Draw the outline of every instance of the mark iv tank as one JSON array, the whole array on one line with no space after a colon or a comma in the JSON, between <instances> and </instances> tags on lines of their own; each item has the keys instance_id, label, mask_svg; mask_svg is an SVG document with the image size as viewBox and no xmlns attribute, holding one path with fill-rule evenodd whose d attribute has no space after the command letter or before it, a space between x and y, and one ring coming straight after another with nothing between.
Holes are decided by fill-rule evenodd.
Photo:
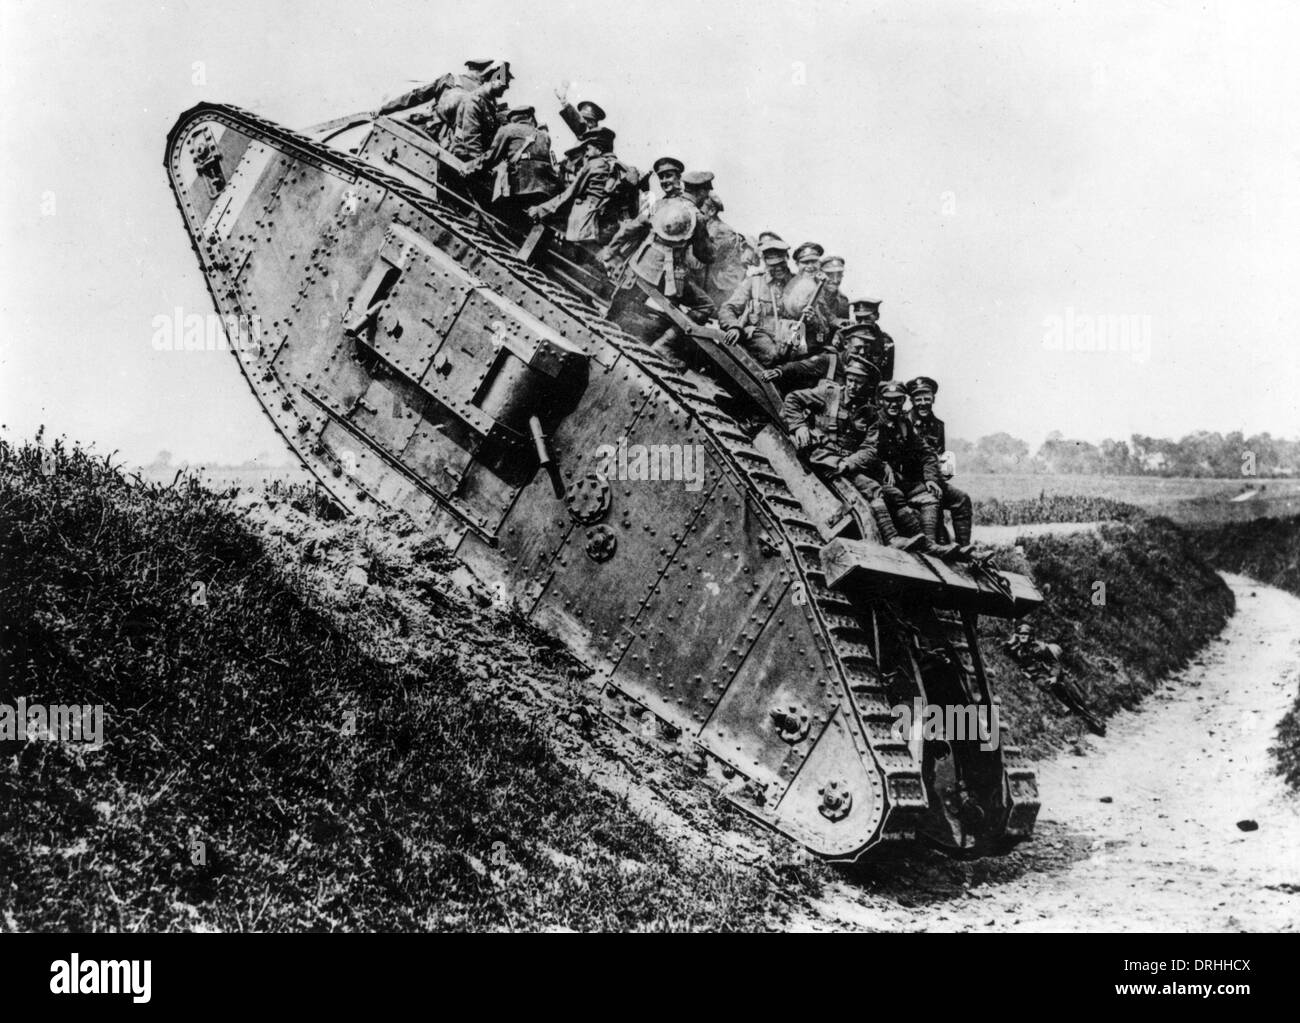
<instances>
[{"instance_id":1,"label":"mark iv tank","mask_svg":"<svg viewBox=\"0 0 1300 1023\"><path fill-rule=\"evenodd\" d=\"M261 406L302 462L341 505L360 516L397 509L445 542L472 572L566 642L587 665L608 716L689 763L751 816L829 860L853 860L880 843L921 837L959 855L992 852L1031 833L1038 809L1036 781L1002 720L996 742L933 738L900 729L891 707L916 703L997 711L976 641L977 615L1020 616L1041 601L1028 579L983 565L951 563L883 546L857 497L811 475L778 425L775 393L741 350L719 345L717 328L685 322L707 366L681 370L602 317L607 287L542 227L518 234L482 206L462 164L402 117L357 117L301 135L229 106L202 104L181 115L167 142L165 168L218 312L254 328L231 346Z\"/></svg>"}]
</instances>

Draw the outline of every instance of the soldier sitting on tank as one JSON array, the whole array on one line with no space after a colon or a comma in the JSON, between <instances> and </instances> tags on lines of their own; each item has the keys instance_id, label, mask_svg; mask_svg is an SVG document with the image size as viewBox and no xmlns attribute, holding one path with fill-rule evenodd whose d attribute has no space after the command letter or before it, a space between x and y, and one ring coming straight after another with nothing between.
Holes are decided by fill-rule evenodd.
<instances>
[{"instance_id":1,"label":"soldier sitting on tank","mask_svg":"<svg viewBox=\"0 0 1300 1023\"><path fill-rule=\"evenodd\" d=\"M614 134L610 129L601 127L590 131L584 138L584 161L573 180L562 192L528 210L528 216L535 222L557 215L565 215L564 240L589 251L593 258L615 233L623 207L619 203L624 180L621 167L613 152Z\"/></svg>"},{"instance_id":2,"label":"soldier sitting on tank","mask_svg":"<svg viewBox=\"0 0 1300 1023\"><path fill-rule=\"evenodd\" d=\"M557 194L560 188L551 151L550 135L537 126L533 106L512 108L507 115L509 121L498 130L483 165L493 176L492 198L495 212L514 227L524 229L528 224L527 209Z\"/></svg>"},{"instance_id":3,"label":"soldier sitting on tank","mask_svg":"<svg viewBox=\"0 0 1300 1023\"><path fill-rule=\"evenodd\" d=\"M938 545L933 542L936 530L940 496L942 491L937 457L927 440L916 431L904 413L906 390L900 382L890 380L878 384L876 395L878 410L876 419L870 424L857 451L845 460L845 472L861 472L880 485L882 499L891 514L899 532L909 536L920 533L924 541L916 547L923 552L947 556L956 551L955 545Z\"/></svg>"},{"instance_id":4,"label":"soldier sitting on tank","mask_svg":"<svg viewBox=\"0 0 1300 1023\"><path fill-rule=\"evenodd\" d=\"M758 246L763 262L762 273L751 272L719 310L719 321L727 344L739 344L764 370L763 379L774 383L782 393L813 385L828 371L831 335L811 304L817 292L817 283L812 277L794 277L787 261L788 245L775 233L765 232L759 236Z\"/></svg>"},{"instance_id":5,"label":"soldier sitting on tank","mask_svg":"<svg viewBox=\"0 0 1300 1023\"><path fill-rule=\"evenodd\" d=\"M847 325L850 319L850 311L848 299L843 295L841 288L847 262L841 257L833 256L821 259L820 270L824 283L818 302L822 317L829 323L839 327Z\"/></svg>"},{"instance_id":6,"label":"soldier sitting on tank","mask_svg":"<svg viewBox=\"0 0 1300 1023\"><path fill-rule=\"evenodd\" d=\"M828 480L842 475L860 492L870 508L883 542L902 549L915 549L924 545L915 516L903 515L907 537L899 537L888 501L901 508L907 507L900 494L887 495L885 487L862 471L860 460L855 458L877 413L871 402L872 389L879 381L878 371L867 360L850 355L843 360L844 380L823 379L815 387L796 390L787 395L782 405L782 418L794 445L818 476Z\"/></svg>"},{"instance_id":7,"label":"soldier sitting on tank","mask_svg":"<svg viewBox=\"0 0 1300 1023\"><path fill-rule=\"evenodd\" d=\"M947 452L944 422L933 414L933 404L939 387L933 378L919 376L908 382L907 387L912 406L908 418L917 432L924 436L940 459L940 467L942 494L940 499L941 508L951 511L954 533L954 539L959 546L970 546L972 529L972 504L969 495L951 484L950 479L953 474L951 459Z\"/></svg>"},{"instance_id":8,"label":"soldier sitting on tank","mask_svg":"<svg viewBox=\"0 0 1300 1023\"><path fill-rule=\"evenodd\" d=\"M815 279L821 272L821 262L825 254L824 247L817 242L805 242L796 247L791 257L796 265L796 274Z\"/></svg>"},{"instance_id":9,"label":"soldier sitting on tank","mask_svg":"<svg viewBox=\"0 0 1300 1023\"><path fill-rule=\"evenodd\" d=\"M684 365L690 354L684 334L667 311L665 303L679 309L695 322L703 324L714 315L713 302L690 276L687 253L698 250L701 237L701 219L695 207L683 197L675 195L658 201L644 218L625 222L620 231L630 235L644 224L644 236L619 275L607 317L644 342L652 344L660 356L672 365Z\"/></svg>"},{"instance_id":10,"label":"soldier sitting on tank","mask_svg":"<svg viewBox=\"0 0 1300 1023\"><path fill-rule=\"evenodd\" d=\"M858 299L849 302L850 324L840 332L846 341L852 336L859 351L879 368L884 379L892 379L894 366L894 340L880 328L877 321L881 302L877 300Z\"/></svg>"}]
</instances>

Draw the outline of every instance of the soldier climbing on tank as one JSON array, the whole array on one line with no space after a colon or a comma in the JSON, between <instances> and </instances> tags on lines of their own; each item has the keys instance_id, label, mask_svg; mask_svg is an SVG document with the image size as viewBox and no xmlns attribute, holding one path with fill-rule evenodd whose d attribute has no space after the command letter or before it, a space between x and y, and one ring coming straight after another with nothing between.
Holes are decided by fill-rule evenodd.
<instances>
[{"instance_id":1,"label":"soldier climbing on tank","mask_svg":"<svg viewBox=\"0 0 1300 1023\"><path fill-rule=\"evenodd\" d=\"M473 59L465 62L466 72L444 74L434 81L421 86L383 104L377 112L377 116L393 114L432 102L435 107L428 113L417 113L410 116L410 122L423 127L432 138L447 149L451 147L460 105L463 99L483 84L496 62L490 59Z\"/></svg>"},{"instance_id":2,"label":"soldier climbing on tank","mask_svg":"<svg viewBox=\"0 0 1300 1023\"><path fill-rule=\"evenodd\" d=\"M1021 669L1025 677L1053 696L1081 718L1090 731L1100 736L1106 736L1105 723L1088 707L1086 699L1075 684L1065 677L1062 662L1062 651L1059 645L1036 640L1033 623L1021 621L1002 647Z\"/></svg>"},{"instance_id":3,"label":"soldier climbing on tank","mask_svg":"<svg viewBox=\"0 0 1300 1023\"><path fill-rule=\"evenodd\" d=\"M876 395L878 410L877 417L870 425L858 450L845 461L846 471L861 472L880 485L882 498L900 532L910 535L920 532L923 541L916 547L922 552L948 557L957 551L956 545L939 545L934 542L939 506L938 501L942 491L937 457L927 440L917 432L904 413L906 390L900 382L890 380L878 384Z\"/></svg>"},{"instance_id":4,"label":"soldier climbing on tank","mask_svg":"<svg viewBox=\"0 0 1300 1023\"><path fill-rule=\"evenodd\" d=\"M794 445L817 475L828 480L841 476L849 481L866 500L884 543L905 550L919 549L924 546L918 522L905 511L903 515L905 538L898 535L890 504L906 509L901 494L886 495L886 488L864 471L862 460L857 456L868 431L877 417L877 410L871 403L872 389L879 381L878 371L867 360L854 356L844 358L844 382L826 378L813 387L793 391L784 398L781 417Z\"/></svg>"},{"instance_id":5,"label":"soldier climbing on tank","mask_svg":"<svg viewBox=\"0 0 1300 1023\"><path fill-rule=\"evenodd\" d=\"M618 234L602 254L602 261L609 261L609 250L628 238L640 242L618 276L607 318L656 348L661 357L673 365L684 365L689 352L683 347L684 335L665 305L676 307L697 324L708 322L715 310L712 301L691 277L687 260L688 252L707 252L707 237L703 234L699 213L690 202L678 194L657 201L649 212L633 221L625 221Z\"/></svg>"},{"instance_id":6,"label":"soldier climbing on tank","mask_svg":"<svg viewBox=\"0 0 1300 1023\"><path fill-rule=\"evenodd\" d=\"M908 418L918 433L928 441L940 460L941 488L941 507L951 512L955 543L968 548L971 542L972 520L972 505L970 497L963 491L953 486L950 481L953 471L947 450L944 422L933 414L933 406L939 385L932 377L918 376L908 382L907 389L912 405Z\"/></svg>"},{"instance_id":7,"label":"soldier climbing on tank","mask_svg":"<svg viewBox=\"0 0 1300 1023\"><path fill-rule=\"evenodd\" d=\"M566 241L584 248L594 256L615 233L623 208L620 204L621 189L624 181L619 162L613 153L614 134L610 129L601 127L590 131L584 138L584 162L574 178L562 192L528 210L528 216L535 222L559 214L565 215L563 236Z\"/></svg>"},{"instance_id":8,"label":"soldier climbing on tank","mask_svg":"<svg viewBox=\"0 0 1300 1023\"><path fill-rule=\"evenodd\" d=\"M483 164L493 175L493 203L497 214L516 228L526 228L528 222L527 209L557 194L560 189L552 153L550 135L537 126L533 106L511 108L507 115L509 121L498 130Z\"/></svg>"},{"instance_id":9,"label":"soldier climbing on tank","mask_svg":"<svg viewBox=\"0 0 1300 1023\"><path fill-rule=\"evenodd\" d=\"M469 163L471 171L479 170L500 126L498 103L510 84L509 64L503 64L494 68L485 81L461 100L456 115L455 129L451 148L452 154Z\"/></svg>"},{"instance_id":10,"label":"soldier climbing on tank","mask_svg":"<svg viewBox=\"0 0 1300 1023\"><path fill-rule=\"evenodd\" d=\"M758 264L758 256L753 244L719 217L724 208L723 203L713 190L714 175L708 171L691 171L682 175L683 193L699 210L709 239L711 260L703 264L691 254L688 258L693 278L717 306L725 302L744 279L749 268Z\"/></svg>"}]
</instances>

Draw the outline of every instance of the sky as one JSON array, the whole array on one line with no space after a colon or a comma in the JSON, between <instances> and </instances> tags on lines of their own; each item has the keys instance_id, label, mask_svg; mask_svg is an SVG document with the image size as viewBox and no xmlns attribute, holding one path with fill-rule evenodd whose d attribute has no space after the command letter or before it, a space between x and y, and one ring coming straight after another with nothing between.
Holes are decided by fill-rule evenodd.
<instances>
[{"instance_id":1,"label":"sky","mask_svg":"<svg viewBox=\"0 0 1300 1023\"><path fill-rule=\"evenodd\" d=\"M595 98L607 111L620 157L643 168L665 153L712 172L729 221L751 235L770 228L792 243L815 239L849 262L845 292L882 300L882 324L898 341L897 375L935 375L950 435L971 439L1003 429L1036 445L1052 430L1090 441L1139 433L1176 437L1201 429L1300 437L1300 253L1300 6L1265 2L830 2L826 0L663 0L639 5L567 0L444 2L67 2L0 0L0 421L8 438L30 437L39 427L143 463L165 448L178 460L235 463L267 451L274 463L288 457L227 352L155 352L154 318L212 310L161 165L167 131L182 111L200 101L233 103L297 129L379 105L381 100L480 56L509 59L517 76L508 99L534 103L560 146L569 144L552 89L569 80L571 99ZM1112 350L1084 350L1101 329Z\"/></svg>"}]
</instances>

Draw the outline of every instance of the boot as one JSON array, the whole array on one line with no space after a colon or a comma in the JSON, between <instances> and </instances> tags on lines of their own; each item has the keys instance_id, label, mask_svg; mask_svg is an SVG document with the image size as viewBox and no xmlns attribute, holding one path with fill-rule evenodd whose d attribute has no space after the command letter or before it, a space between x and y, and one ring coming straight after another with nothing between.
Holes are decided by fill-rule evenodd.
<instances>
[{"instance_id":1,"label":"boot","mask_svg":"<svg viewBox=\"0 0 1300 1023\"><path fill-rule=\"evenodd\" d=\"M679 373L687 370L687 364L676 352L681 333L676 327L670 327L652 342L650 346L655 356L668 364L671 369Z\"/></svg>"},{"instance_id":2,"label":"boot","mask_svg":"<svg viewBox=\"0 0 1300 1023\"><path fill-rule=\"evenodd\" d=\"M939 506L937 502L928 502L906 509L915 523L922 540L914 549L917 553L923 553L942 558L949 558L957 549L956 545L934 543L934 538L937 533L938 524ZM904 521L903 513L899 512L900 523Z\"/></svg>"},{"instance_id":3,"label":"boot","mask_svg":"<svg viewBox=\"0 0 1300 1023\"><path fill-rule=\"evenodd\" d=\"M876 515L878 523L882 517L889 523L889 532L892 538L885 541L895 548L915 552L923 552L929 542L921 532L920 524L914 512L908 507L901 507L897 513L898 524L907 535L899 536L889 511L883 500L878 499L872 502L873 512L878 505L880 510ZM885 535L882 529L882 537Z\"/></svg>"},{"instance_id":4,"label":"boot","mask_svg":"<svg viewBox=\"0 0 1300 1023\"><path fill-rule=\"evenodd\" d=\"M971 543L972 525L972 505L969 498L958 503L950 509L953 523L954 538L959 545L968 547Z\"/></svg>"}]
</instances>

